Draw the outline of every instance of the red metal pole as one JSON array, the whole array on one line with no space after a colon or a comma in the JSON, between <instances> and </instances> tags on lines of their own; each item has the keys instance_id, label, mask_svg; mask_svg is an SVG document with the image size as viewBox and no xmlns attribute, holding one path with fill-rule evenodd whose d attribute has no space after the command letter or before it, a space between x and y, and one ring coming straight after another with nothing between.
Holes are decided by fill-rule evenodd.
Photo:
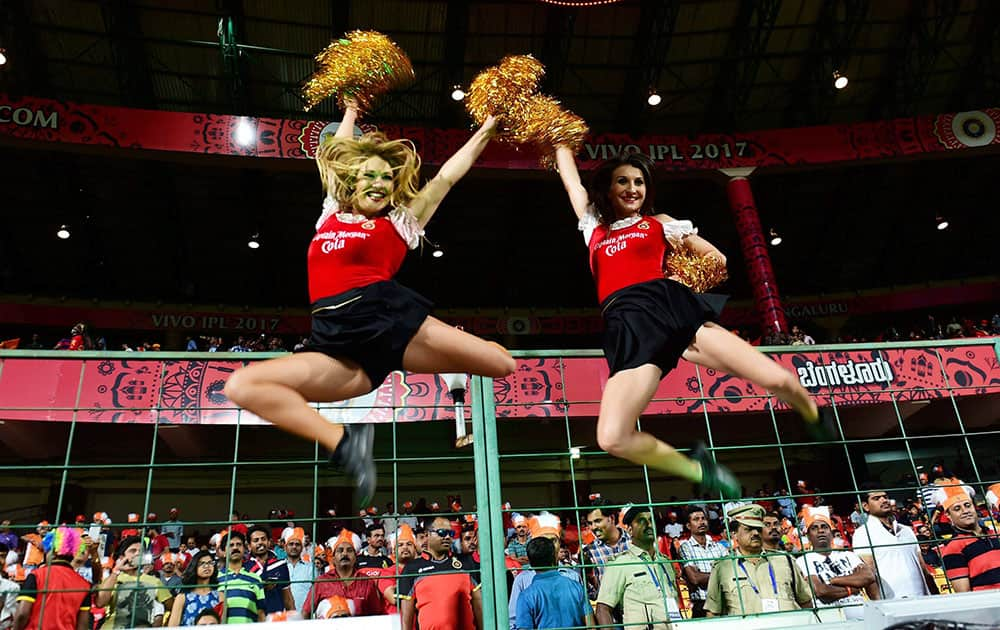
<instances>
[{"instance_id":1,"label":"red metal pole","mask_svg":"<svg viewBox=\"0 0 1000 630\"><path fill-rule=\"evenodd\" d=\"M767 237L762 229L749 181L745 176L730 177L727 186L727 191L731 209L734 215L749 279L751 284L760 324L764 334L778 332L787 333L788 328L768 250Z\"/></svg>"}]
</instances>

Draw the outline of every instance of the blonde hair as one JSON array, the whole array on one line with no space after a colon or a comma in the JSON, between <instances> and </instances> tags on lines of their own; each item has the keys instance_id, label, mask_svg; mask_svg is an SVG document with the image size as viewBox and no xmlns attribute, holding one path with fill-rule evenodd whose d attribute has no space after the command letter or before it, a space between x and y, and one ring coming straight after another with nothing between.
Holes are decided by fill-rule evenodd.
<instances>
[{"instance_id":1,"label":"blonde hair","mask_svg":"<svg viewBox=\"0 0 1000 630\"><path fill-rule=\"evenodd\" d=\"M389 198L389 207L407 206L418 193L420 159L412 142L408 140L390 140L381 132L369 132L358 138L330 138L321 145L316 154L316 160L325 192L336 200L342 209L351 208L351 196L355 189L357 176L364 163L373 156L380 157L390 165L394 179L393 191Z\"/></svg>"}]
</instances>

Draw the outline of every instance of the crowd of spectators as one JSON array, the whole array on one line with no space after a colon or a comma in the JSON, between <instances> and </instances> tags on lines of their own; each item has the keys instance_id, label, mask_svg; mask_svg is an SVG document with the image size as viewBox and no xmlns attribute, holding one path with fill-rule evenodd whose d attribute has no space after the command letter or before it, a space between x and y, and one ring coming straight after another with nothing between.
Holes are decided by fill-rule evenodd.
<instances>
[{"instance_id":1,"label":"crowd of spectators","mask_svg":"<svg viewBox=\"0 0 1000 630\"><path fill-rule=\"evenodd\" d=\"M732 331L754 345L774 346L787 345L812 345L816 343L863 343L936 340L1000 336L1000 313L995 313L987 320L983 312L979 317L964 314L951 317L945 322L929 314L918 320L904 322L905 317L887 326L876 323L849 325L835 334L825 336L817 334L818 340L798 324L793 324L789 331L777 331L761 335L748 329L739 329Z\"/></svg>"},{"instance_id":2,"label":"crowd of spectators","mask_svg":"<svg viewBox=\"0 0 1000 630\"><path fill-rule=\"evenodd\" d=\"M819 490L800 480L794 490L759 488L751 501L720 504L705 497L659 505L617 503L598 494L589 495L581 511L524 513L502 505L510 629L632 624L664 629L679 619L813 609L825 620L862 618L864 601L1000 588L1000 544L996 529L1000 483L978 493L937 464L908 498L896 501L881 486L864 485L850 514L837 515ZM54 528L44 520L31 532L14 534L10 521L0 522L0 555L7 574L0 582L0 629L40 628L38 615L51 615L78 629L175 626L398 614L403 628L482 628L478 521L456 495L444 503L421 501L363 509L353 518L339 518L335 509L325 518L297 524L292 510L273 510L263 522L253 524L247 516L234 511L219 531L201 532L180 520L180 511L173 507L161 523L156 514L129 514L123 527L117 529L103 511ZM309 532L323 532L318 543Z\"/></svg>"},{"instance_id":3,"label":"crowd of spectators","mask_svg":"<svg viewBox=\"0 0 1000 630\"><path fill-rule=\"evenodd\" d=\"M881 326L877 324L846 328L835 334L824 334L820 330L808 331L797 323L792 325L789 331L780 331L761 334L749 328L733 329L734 333L754 345L774 346L787 345L797 346L821 343L855 343L935 340L1000 336L1000 313L994 313L989 320L980 312L980 318L964 314L950 317L946 323L929 314L919 321ZM155 340L110 344L104 335L93 335L85 323L78 323L72 327L68 335L60 337L53 343L49 340L43 341L39 334L32 334L30 340L15 338L0 342L0 347L27 349L146 351L179 350L210 352L281 352L300 349L307 344L307 338L295 337L293 342L280 336L263 333L255 335L239 335L227 338L216 335L195 335L186 337L181 347L168 347Z\"/></svg>"}]
</instances>

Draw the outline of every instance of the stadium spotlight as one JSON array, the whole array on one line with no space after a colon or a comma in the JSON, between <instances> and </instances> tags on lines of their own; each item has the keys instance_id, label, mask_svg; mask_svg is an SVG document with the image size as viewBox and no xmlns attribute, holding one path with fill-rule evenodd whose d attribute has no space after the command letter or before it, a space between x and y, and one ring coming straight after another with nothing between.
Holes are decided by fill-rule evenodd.
<instances>
[{"instance_id":1,"label":"stadium spotlight","mask_svg":"<svg viewBox=\"0 0 1000 630\"><path fill-rule=\"evenodd\" d=\"M252 146L256 135L253 123L246 117L240 117L234 134L234 138L237 144L244 147Z\"/></svg>"},{"instance_id":2,"label":"stadium spotlight","mask_svg":"<svg viewBox=\"0 0 1000 630\"><path fill-rule=\"evenodd\" d=\"M950 224L948 220L940 216L936 216L936 226L937 230L942 231L948 228Z\"/></svg>"},{"instance_id":3,"label":"stadium spotlight","mask_svg":"<svg viewBox=\"0 0 1000 630\"><path fill-rule=\"evenodd\" d=\"M647 101L648 105L654 107L659 105L662 101L662 97L658 93L654 87L650 87L649 92L647 97Z\"/></svg>"},{"instance_id":4,"label":"stadium spotlight","mask_svg":"<svg viewBox=\"0 0 1000 630\"><path fill-rule=\"evenodd\" d=\"M0 66L4 66L7 62L7 58L6 49L2 47L0 47Z\"/></svg>"},{"instance_id":5,"label":"stadium spotlight","mask_svg":"<svg viewBox=\"0 0 1000 630\"><path fill-rule=\"evenodd\" d=\"M843 74L838 70L833 71L833 77L834 87L839 90L844 89L848 85L849 81L847 76Z\"/></svg>"},{"instance_id":6,"label":"stadium spotlight","mask_svg":"<svg viewBox=\"0 0 1000 630\"><path fill-rule=\"evenodd\" d=\"M250 249L258 249L260 246L259 238L259 234L255 232L250 238L247 245Z\"/></svg>"},{"instance_id":7,"label":"stadium spotlight","mask_svg":"<svg viewBox=\"0 0 1000 630\"><path fill-rule=\"evenodd\" d=\"M62 224L56 234L58 238L64 240L69 239L71 235L69 230L68 225Z\"/></svg>"},{"instance_id":8,"label":"stadium spotlight","mask_svg":"<svg viewBox=\"0 0 1000 630\"><path fill-rule=\"evenodd\" d=\"M439 258L443 257L444 253L443 250L436 246L432 253L433 258Z\"/></svg>"},{"instance_id":9,"label":"stadium spotlight","mask_svg":"<svg viewBox=\"0 0 1000 630\"><path fill-rule=\"evenodd\" d=\"M464 99L466 95L465 91L462 89L461 85L457 84L453 86L453 90L451 94L451 98L455 101L460 101Z\"/></svg>"},{"instance_id":10,"label":"stadium spotlight","mask_svg":"<svg viewBox=\"0 0 1000 630\"><path fill-rule=\"evenodd\" d=\"M777 246L781 244L783 240L779 234L778 234L774 228L769 229L770 241L771 246Z\"/></svg>"}]
</instances>

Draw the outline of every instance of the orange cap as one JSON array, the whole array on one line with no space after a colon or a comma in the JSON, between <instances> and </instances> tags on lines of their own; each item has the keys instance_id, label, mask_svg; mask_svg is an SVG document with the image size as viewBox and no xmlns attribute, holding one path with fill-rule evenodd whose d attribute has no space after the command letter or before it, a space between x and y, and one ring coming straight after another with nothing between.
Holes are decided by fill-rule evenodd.
<instances>
[{"instance_id":1,"label":"orange cap","mask_svg":"<svg viewBox=\"0 0 1000 630\"><path fill-rule=\"evenodd\" d=\"M316 616L323 619L327 619L335 617L352 616L355 614L355 606L353 601L339 595L333 595L321 601L317 607Z\"/></svg>"},{"instance_id":2,"label":"orange cap","mask_svg":"<svg viewBox=\"0 0 1000 630\"><path fill-rule=\"evenodd\" d=\"M824 522L832 529L833 525L828 506L823 506L817 507L806 505L803 510L802 516L806 531L816 522Z\"/></svg>"},{"instance_id":3,"label":"orange cap","mask_svg":"<svg viewBox=\"0 0 1000 630\"><path fill-rule=\"evenodd\" d=\"M559 538L561 527L561 523L559 517L548 512L543 511L538 515L528 519L528 525L531 537L534 538L541 536L552 536Z\"/></svg>"},{"instance_id":4,"label":"orange cap","mask_svg":"<svg viewBox=\"0 0 1000 630\"><path fill-rule=\"evenodd\" d=\"M403 523L398 528L396 536L396 543L403 541L408 541L416 545L415 535L411 527L407 524Z\"/></svg>"},{"instance_id":5,"label":"orange cap","mask_svg":"<svg viewBox=\"0 0 1000 630\"><path fill-rule=\"evenodd\" d=\"M303 528L295 527L297 528L293 528L292 532L286 536L285 541L297 540L304 543L304 538L305 534Z\"/></svg>"},{"instance_id":6,"label":"orange cap","mask_svg":"<svg viewBox=\"0 0 1000 630\"><path fill-rule=\"evenodd\" d=\"M971 487L963 485L960 479L954 478L948 479L948 484L939 486L934 495L934 499L946 511L958 502L966 500L971 500L971 496L974 495L974 491Z\"/></svg>"}]
</instances>

